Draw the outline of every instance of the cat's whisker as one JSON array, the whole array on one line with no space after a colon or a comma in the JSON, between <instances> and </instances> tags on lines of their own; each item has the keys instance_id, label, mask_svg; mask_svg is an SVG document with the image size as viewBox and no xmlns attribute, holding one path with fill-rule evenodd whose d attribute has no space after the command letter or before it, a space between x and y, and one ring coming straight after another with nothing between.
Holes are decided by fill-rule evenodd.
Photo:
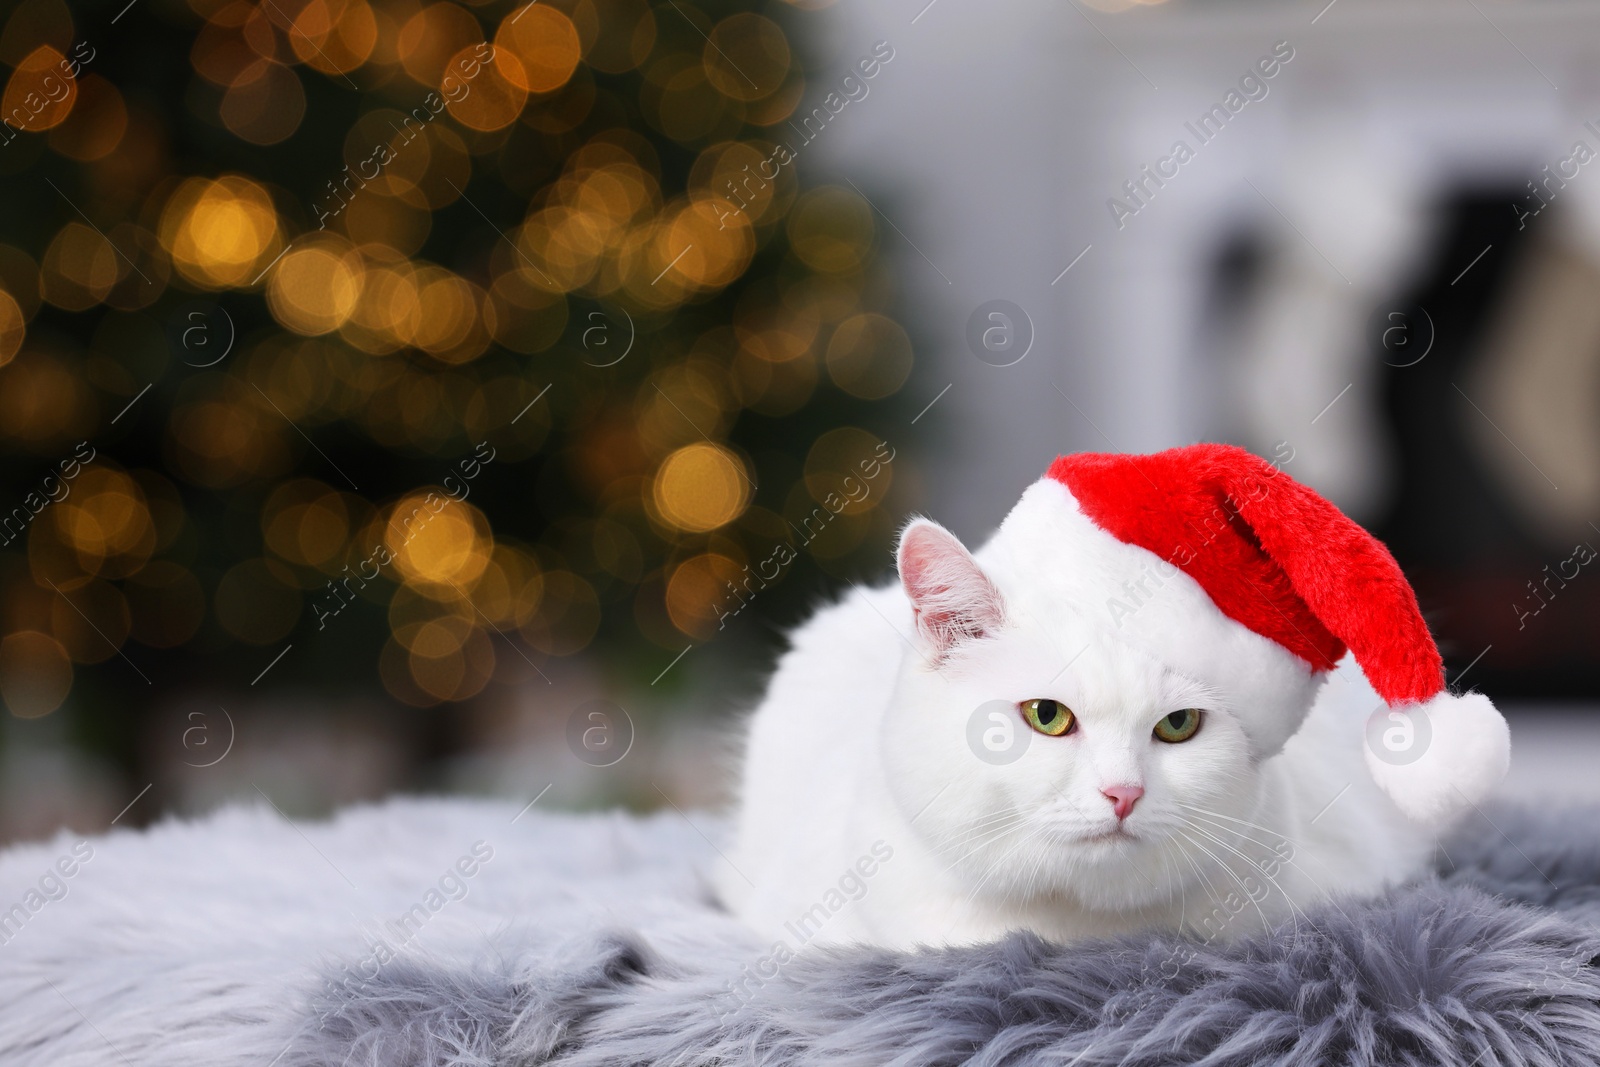
<instances>
[{"instance_id":1,"label":"cat's whisker","mask_svg":"<svg viewBox=\"0 0 1600 1067\"><path fill-rule=\"evenodd\" d=\"M968 859L992 845L999 840L1027 824L1028 818L1019 812L1015 818L997 828L992 828L975 838L968 838L962 845L970 844L973 846L943 869L946 874ZM948 850L940 850L943 855Z\"/></svg>"},{"instance_id":2,"label":"cat's whisker","mask_svg":"<svg viewBox=\"0 0 1600 1067\"><path fill-rule=\"evenodd\" d=\"M1270 885L1280 893L1289 907L1298 933L1299 917L1304 916L1310 924L1310 917L1304 913L1292 896L1273 876L1267 874L1265 869L1244 851L1214 835L1198 824L1191 822L1189 828L1201 834L1219 846L1237 855L1253 868ZM1230 874L1235 874L1235 879L1240 880L1230 867L1225 867ZM1246 888L1246 896L1255 902ZM1257 902L1257 911L1262 911Z\"/></svg>"},{"instance_id":3,"label":"cat's whisker","mask_svg":"<svg viewBox=\"0 0 1600 1067\"><path fill-rule=\"evenodd\" d=\"M1230 829L1214 821L1219 818L1252 826L1274 836L1278 837L1291 846L1291 851L1297 854L1305 849L1289 837L1271 829L1239 819L1187 805L1182 805L1210 820L1219 829ZM1335 897L1329 893L1315 875L1291 856L1283 858L1286 865L1294 868L1317 890L1320 896L1328 901L1341 915L1345 914ZM1263 842L1256 841L1237 831L1229 830L1241 837L1267 848L1273 847Z\"/></svg>"},{"instance_id":4,"label":"cat's whisker","mask_svg":"<svg viewBox=\"0 0 1600 1067\"><path fill-rule=\"evenodd\" d=\"M1278 830L1219 812L1180 802L1180 806L1211 823L1219 829L1270 849L1273 845L1256 839L1223 823L1234 823L1260 831L1289 845L1294 855L1314 854L1315 850L1307 848L1303 843ZM1321 886L1306 868L1290 857L1285 859L1286 863L1295 867L1321 890Z\"/></svg>"},{"instance_id":5,"label":"cat's whisker","mask_svg":"<svg viewBox=\"0 0 1600 1067\"><path fill-rule=\"evenodd\" d=\"M1025 817L1022 812L1010 811L999 817L988 817L980 824L969 825L942 839L932 842L932 846L936 854L945 855L973 844L981 843L982 839L1009 826Z\"/></svg>"},{"instance_id":6,"label":"cat's whisker","mask_svg":"<svg viewBox=\"0 0 1600 1067\"><path fill-rule=\"evenodd\" d=\"M1291 857L1280 857L1284 863L1295 867L1315 884L1316 879L1293 859L1293 855L1307 851L1302 843L1276 830L1217 812L1190 805L1181 805L1190 813L1189 818L1198 818L1212 826L1217 832L1229 834L1237 839L1249 842L1274 851L1278 847L1269 841L1262 841L1228 823L1235 823L1256 829L1290 847Z\"/></svg>"},{"instance_id":7,"label":"cat's whisker","mask_svg":"<svg viewBox=\"0 0 1600 1067\"><path fill-rule=\"evenodd\" d=\"M1214 768L1213 773L1220 777L1236 782L1244 786L1249 790L1254 790L1259 787L1259 782L1244 775L1237 771L1220 768Z\"/></svg>"},{"instance_id":8,"label":"cat's whisker","mask_svg":"<svg viewBox=\"0 0 1600 1067\"><path fill-rule=\"evenodd\" d=\"M1342 916L1348 919L1349 917L1335 895L1329 892L1315 876L1303 865L1291 858L1283 858L1284 864L1295 869L1317 892L1319 900L1332 908ZM1315 922L1310 915L1301 908L1298 913L1306 918L1308 925L1315 927ZM1197 824L1194 829L1204 831ZM1257 867L1265 878L1265 871ZM1286 899L1290 896L1285 892ZM1291 906L1295 903L1290 900Z\"/></svg>"},{"instance_id":9,"label":"cat's whisker","mask_svg":"<svg viewBox=\"0 0 1600 1067\"><path fill-rule=\"evenodd\" d=\"M1272 926L1260 904L1251 895L1240 876L1224 861L1212 853L1200 842L1190 839L1196 846L1216 863L1238 886L1257 911L1262 922L1264 930L1270 930Z\"/></svg>"},{"instance_id":10,"label":"cat's whisker","mask_svg":"<svg viewBox=\"0 0 1600 1067\"><path fill-rule=\"evenodd\" d=\"M1230 818L1219 814L1191 807L1192 816L1210 824L1217 832L1231 834L1237 838L1276 852L1276 846L1257 839L1218 820ZM1327 895L1317 878L1292 857L1304 851L1304 847L1286 835L1263 827L1258 827L1265 833L1277 838L1284 843L1290 846L1291 855L1287 857L1280 856L1284 863L1295 868L1323 894ZM1240 822L1244 820L1230 820Z\"/></svg>"},{"instance_id":11,"label":"cat's whisker","mask_svg":"<svg viewBox=\"0 0 1600 1067\"><path fill-rule=\"evenodd\" d=\"M1012 805L974 818L968 821L962 830L947 841L955 841L967 836L974 836L993 826L1021 816L1022 814Z\"/></svg>"},{"instance_id":12,"label":"cat's whisker","mask_svg":"<svg viewBox=\"0 0 1600 1067\"><path fill-rule=\"evenodd\" d=\"M999 856L990 864L982 877L963 901L963 906L970 905L988 881L1010 857L1015 850L1016 842L1013 842L1004 855ZM1024 828L1025 824L1019 824L998 837L991 844L995 843L1002 837Z\"/></svg>"},{"instance_id":13,"label":"cat's whisker","mask_svg":"<svg viewBox=\"0 0 1600 1067\"><path fill-rule=\"evenodd\" d=\"M1173 839L1179 848L1179 853L1197 874L1197 890L1201 882L1205 882L1207 900L1211 899L1213 892L1210 888L1209 881L1194 858L1184 846L1187 840L1180 830L1179 837ZM1188 930L1186 884L1179 926L1180 933Z\"/></svg>"},{"instance_id":14,"label":"cat's whisker","mask_svg":"<svg viewBox=\"0 0 1600 1067\"><path fill-rule=\"evenodd\" d=\"M1175 871L1171 880L1177 884L1180 896L1179 898L1180 910L1177 926L1180 933L1184 927L1187 910L1187 884ZM1181 848L1181 843L1173 842L1175 847Z\"/></svg>"},{"instance_id":15,"label":"cat's whisker","mask_svg":"<svg viewBox=\"0 0 1600 1067\"><path fill-rule=\"evenodd\" d=\"M1214 820L1223 820L1250 828L1278 838L1297 848L1304 847L1280 831L1252 822L1195 805L1184 803L1180 801L1177 805L1190 812L1209 817ZM1264 842L1256 842L1268 847Z\"/></svg>"},{"instance_id":16,"label":"cat's whisker","mask_svg":"<svg viewBox=\"0 0 1600 1067\"><path fill-rule=\"evenodd\" d=\"M1212 882L1205 865L1196 860L1197 868L1206 891L1208 900L1213 903L1217 902L1219 895L1215 886ZM1182 831L1178 831L1183 838L1202 852L1197 842Z\"/></svg>"},{"instance_id":17,"label":"cat's whisker","mask_svg":"<svg viewBox=\"0 0 1600 1067\"><path fill-rule=\"evenodd\" d=\"M1047 863L1050 857L1047 851L1042 849L1035 849L1029 863L1025 878L1022 880L1021 895L1023 899L1032 899L1045 884L1044 875Z\"/></svg>"},{"instance_id":18,"label":"cat's whisker","mask_svg":"<svg viewBox=\"0 0 1600 1067\"><path fill-rule=\"evenodd\" d=\"M941 873L949 873L964 865L993 846L998 841L1009 835L1024 824L1019 822L1009 827L996 832L954 858L943 868Z\"/></svg>"},{"instance_id":19,"label":"cat's whisker","mask_svg":"<svg viewBox=\"0 0 1600 1067\"><path fill-rule=\"evenodd\" d=\"M956 832L947 836L939 842L938 847L945 850L979 838L997 829L1003 828L1018 820L1025 817L1025 813L1012 809L986 817L968 824Z\"/></svg>"},{"instance_id":20,"label":"cat's whisker","mask_svg":"<svg viewBox=\"0 0 1600 1067\"><path fill-rule=\"evenodd\" d=\"M1020 824L1023 820L1019 818L1006 823L990 827L980 833L968 833L937 846L934 850L935 855L944 860L948 861L951 867L958 865L961 861L982 850L993 839Z\"/></svg>"}]
</instances>

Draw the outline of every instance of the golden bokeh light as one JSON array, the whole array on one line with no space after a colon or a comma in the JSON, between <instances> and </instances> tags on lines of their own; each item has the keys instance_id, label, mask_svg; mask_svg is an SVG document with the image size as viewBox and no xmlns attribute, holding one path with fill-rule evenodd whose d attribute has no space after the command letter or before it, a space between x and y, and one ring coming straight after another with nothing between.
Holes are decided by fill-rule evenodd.
<instances>
[{"instance_id":1,"label":"golden bokeh light","mask_svg":"<svg viewBox=\"0 0 1600 1067\"><path fill-rule=\"evenodd\" d=\"M34 718L49 714L61 706L71 689L73 677L72 663L63 646L50 635L30 630L8 633L0 643L0 696L12 714L20 718Z\"/></svg>"},{"instance_id":2,"label":"golden bokeh light","mask_svg":"<svg viewBox=\"0 0 1600 1067\"><path fill-rule=\"evenodd\" d=\"M142 489L134 479L101 463L83 469L74 482L70 494L51 510L54 526L64 542L75 551L79 568L85 574L120 578L139 569L155 549L155 531Z\"/></svg>"},{"instance_id":3,"label":"golden bokeh light","mask_svg":"<svg viewBox=\"0 0 1600 1067\"><path fill-rule=\"evenodd\" d=\"M694 359L665 370L639 386L634 407L636 417L628 431L650 456L660 457L687 443L702 440L701 433L718 436L731 424L737 409L720 366L709 360Z\"/></svg>"},{"instance_id":4,"label":"golden bokeh light","mask_svg":"<svg viewBox=\"0 0 1600 1067\"><path fill-rule=\"evenodd\" d=\"M541 600L537 612L517 630L532 648L548 655L565 656L577 654L590 644L599 628L601 617L599 600L593 586L581 576L564 569L556 569L545 573Z\"/></svg>"},{"instance_id":5,"label":"golden bokeh light","mask_svg":"<svg viewBox=\"0 0 1600 1067\"><path fill-rule=\"evenodd\" d=\"M721 211L746 216L751 224L761 224L780 214L793 200L793 169L777 166L771 146L761 142L728 141L712 145L700 154L691 171L689 185L693 198L709 200Z\"/></svg>"},{"instance_id":6,"label":"golden bokeh light","mask_svg":"<svg viewBox=\"0 0 1600 1067\"><path fill-rule=\"evenodd\" d=\"M336 571L331 565L342 553L348 541L351 525L349 512L340 494L323 483L312 479L295 479L276 488L264 504L261 523L265 545L274 553L290 563Z\"/></svg>"},{"instance_id":7,"label":"golden bokeh light","mask_svg":"<svg viewBox=\"0 0 1600 1067\"><path fill-rule=\"evenodd\" d=\"M481 131L501 130L516 120L527 100L529 80L516 55L509 50L495 49L492 63L483 61L484 48L480 45L474 45L463 49L448 62L439 87L451 115L464 126ZM532 10L550 10L536 7Z\"/></svg>"},{"instance_id":8,"label":"golden bokeh light","mask_svg":"<svg viewBox=\"0 0 1600 1067\"><path fill-rule=\"evenodd\" d=\"M556 205L537 212L519 232L518 242L531 253L529 272L539 281L546 282L560 291L575 290L589 282L598 270L607 249L605 238L611 228L604 220L564 205Z\"/></svg>"},{"instance_id":9,"label":"golden bokeh light","mask_svg":"<svg viewBox=\"0 0 1600 1067\"><path fill-rule=\"evenodd\" d=\"M9 363L20 349L26 334L26 321L20 306L7 290L0 288L0 367Z\"/></svg>"},{"instance_id":10,"label":"golden bokeh light","mask_svg":"<svg viewBox=\"0 0 1600 1067\"><path fill-rule=\"evenodd\" d=\"M603 98L596 82L594 70L587 64L580 64L573 76L562 90L551 94L532 96L521 117L521 123L529 129L546 136L558 136L573 132L589 118L596 104ZM507 172L507 180L515 181L514 175Z\"/></svg>"},{"instance_id":11,"label":"golden bokeh light","mask_svg":"<svg viewBox=\"0 0 1600 1067\"><path fill-rule=\"evenodd\" d=\"M828 273L841 273L858 270L863 266L873 242L875 230L870 206L851 190L826 186L809 191L800 197L789 216L788 233L795 254L812 269Z\"/></svg>"},{"instance_id":12,"label":"golden bokeh light","mask_svg":"<svg viewBox=\"0 0 1600 1067\"><path fill-rule=\"evenodd\" d=\"M668 277L674 274L701 288L722 288L740 276L748 266L755 250L755 241L750 220L745 214L730 211L731 205L719 199L694 201L681 207L657 238L656 252Z\"/></svg>"},{"instance_id":13,"label":"golden bokeh light","mask_svg":"<svg viewBox=\"0 0 1600 1067\"><path fill-rule=\"evenodd\" d=\"M455 202L470 183L472 172L471 156L463 138L446 124L436 121L420 129L414 118L400 127L404 135L397 137L393 147L394 155L375 187L383 185L382 178L392 174L400 188L396 194L430 210L436 210ZM410 193L414 193L421 199L411 200Z\"/></svg>"},{"instance_id":14,"label":"golden bokeh light","mask_svg":"<svg viewBox=\"0 0 1600 1067\"><path fill-rule=\"evenodd\" d=\"M680 631L696 640L705 640L715 636L724 614L738 610L742 603L729 588L745 576L742 566L726 555L710 552L691 557L674 568L665 590L665 602L669 618Z\"/></svg>"},{"instance_id":15,"label":"golden bokeh light","mask_svg":"<svg viewBox=\"0 0 1600 1067\"><path fill-rule=\"evenodd\" d=\"M475 506L450 498L442 489L411 494L397 502L389 513L384 535L387 547L404 579L435 599L457 596L460 588L472 585L487 568L494 543L487 520Z\"/></svg>"},{"instance_id":16,"label":"golden bokeh light","mask_svg":"<svg viewBox=\"0 0 1600 1067\"><path fill-rule=\"evenodd\" d=\"M391 353L412 343L422 325L422 305L419 297L415 270L407 262L366 268L356 304L341 329L341 337L362 351L374 354Z\"/></svg>"},{"instance_id":17,"label":"golden bokeh light","mask_svg":"<svg viewBox=\"0 0 1600 1067\"><path fill-rule=\"evenodd\" d=\"M419 105L412 114L392 108L375 108L356 119L345 135L343 157L350 169L349 173L362 182L361 190L391 197L414 193L430 166L432 150L424 123L431 121L432 115L428 107ZM326 197L330 191L326 183L318 194ZM357 196L354 201L358 205L365 198ZM420 201L420 206L426 207L425 199Z\"/></svg>"},{"instance_id":18,"label":"golden bokeh light","mask_svg":"<svg viewBox=\"0 0 1600 1067\"><path fill-rule=\"evenodd\" d=\"M518 626L532 618L543 596L543 572L536 558L530 553L505 544L497 544L492 552L490 562L471 590L472 606L497 625Z\"/></svg>"},{"instance_id":19,"label":"golden bokeh light","mask_svg":"<svg viewBox=\"0 0 1600 1067\"><path fill-rule=\"evenodd\" d=\"M437 656L460 646L475 625L477 618L472 601L453 591L437 599L418 591L415 586L401 585L388 600L387 621L392 637L409 652L420 647L425 654Z\"/></svg>"},{"instance_id":20,"label":"golden bokeh light","mask_svg":"<svg viewBox=\"0 0 1600 1067\"><path fill-rule=\"evenodd\" d=\"M9 293L21 310L24 323L30 321L39 308L41 301L39 290L38 265L33 256L12 245L0 244L0 288Z\"/></svg>"},{"instance_id":21,"label":"golden bokeh light","mask_svg":"<svg viewBox=\"0 0 1600 1067\"><path fill-rule=\"evenodd\" d=\"M668 137L683 144L694 144L714 137L733 133L738 128L737 102L719 92L708 79L701 61L674 54L654 62L647 71L645 85L641 93L641 104L646 120Z\"/></svg>"},{"instance_id":22,"label":"golden bokeh light","mask_svg":"<svg viewBox=\"0 0 1600 1067\"><path fill-rule=\"evenodd\" d=\"M284 419L253 389L244 389L237 383L215 378L201 378L180 394L168 426L168 458L178 472L194 484L210 488L224 488L281 472L290 462L285 434L292 433Z\"/></svg>"},{"instance_id":23,"label":"golden bokeh light","mask_svg":"<svg viewBox=\"0 0 1600 1067\"><path fill-rule=\"evenodd\" d=\"M657 471L652 488L653 499L657 510L668 523L687 532L705 532L732 522L746 509L750 498L748 478L741 460L725 447L707 442L682 447L668 456Z\"/></svg>"},{"instance_id":24,"label":"golden bokeh light","mask_svg":"<svg viewBox=\"0 0 1600 1067\"><path fill-rule=\"evenodd\" d=\"M181 275L192 284L211 289L249 285L280 250L282 240L275 208L268 193L258 184L243 176L227 175L215 180L188 179L168 199L161 218L160 239Z\"/></svg>"},{"instance_id":25,"label":"golden bokeh light","mask_svg":"<svg viewBox=\"0 0 1600 1067\"><path fill-rule=\"evenodd\" d=\"M743 335L734 363L732 379L742 405L765 415L779 417L793 414L810 401L819 379L817 362L809 348L797 347L786 334L775 339L770 333ZM780 361L772 357L792 351L792 358Z\"/></svg>"},{"instance_id":26,"label":"golden bokeh light","mask_svg":"<svg viewBox=\"0 0 1600 1067\"><path fill-rule=\"evenodd\" d=\"M363 286L364 270L360 255L341 240L323 235L297 242L282 258L272 273L266 291L268 305L274 317L289 330L308 336L329 333L341 327L357 308Z\"/></svg>"},{"instance_id":27,"label":"golden bokeh light","mask_svg":"<svg viewBox=\"0 0 1600 1067\"><path fill-rule=\"evenodd\" d=\"M287 36L290 45L301 62L325 74L344 74L362 65L371 54L378 38L377 22L372 9L364 0L310 0L296 15Z\"/></svg>"},{"instance_id":28,"label":"golden bokeh light","mask_svg":"<svg viewBox=\"0 0 1600 1067\"><path fill-rule=\"evenodd\" d=\"M421 8L405 22L397 38L396 47L404 70L417 83L432 89L439 86L446 72L451 57L483 41L483 33L475 17L456 3L438 2Z\"/></svg>"},{"instance_id":29,"label":"golden bokeh light","mask_svg":"<svg viewBox=\"0 0 1600 1067\"><path fill-rule=\"evenodd\" d=\"M723 19L709 33L702 56L702 62L706 78L720 93L741 101L753 101L770 95L782 86L791 64L791 53L787 39L777 24L758 14L742 12Z\"/></svg>"},{"instance_id":30,"label":"golden bokeh light","mask_svg":"<svg viewBox=\"0 0 1600 1067\"><path fill-rule=\"evenodd\" d=\"M457 363L469 361L483 352L488 342L488 332L479 316L484 295L471 283L451 272L438 267L424 266L417 271L416 279L420 321L411 340L412 344L444 362Z\"/></svg>"},{"instance_id":31,"label":"golden bokeh light","mask_svg":"<svg viewBox=\"0 0 1600 1067\"><path fill-rule=\"evenodd\" d=\"M655 15L647 0L578 0L573 9L573 17L583 43L585 62L596 70L611 74L621 74L632 70L644 63L656 43L658 30Z\"/></svg>"},{"instance_id":32,"label":"golden bokeh light","mask_svg":"<svg viewBox=\"0 0 1600 1067\"><path fill-rule=\"evenodd\" d=\"M564 176L548 189L543 207L537 207L517 233L515 255L505 266L522 274L522 284L565 292L581 289L599 294L611 293L622 285L625 278L651 302L674 301L684 290L682 277L660 290L649 285L665 264L651 266L647 251L657 230L650 217L660 204L660 189L655 179L624 146L598 138L570 158Z\"/></svg>"},{"instance_id":33,"label":"golden bokeh light","mask_svg":"<svg viewBox=\"0 0 1600 1067\"><path fill-rule=\"evenodd\" d=\"M258 59L243 69L228 86L219 109L220 118L229 131L242 140L264 146L279 144L292 136L299 127L306 110L306 97L299 76L293 69L266 59Z\"/></svg>"},{"instance_id":34,"label":"golden bokeh light","mask_svg":"<svg viewBox=\"0 0 1600 1067\"><path fill-rule=\"evenodd\" d=\"M471 620L455 614L447 614L440 617L396 629L394 637L414 655L435 660L450 656L459 651L474 630Z\"/></svg>"},{"instance_id":35,"label":"golden bokeh light","mask_svg":"<svg viewBox=\"0 0 1600 1067\"><path fill-rule=\"evenodd\" d=\"M425 624L413 639L407 663L412 679L421 690L436 701L451 702L466 700L480 692L492 676L495 664L495 653L487 635L482 630L470 629L458 636L449 629L444 621Z\"/></svg>"},{"instance_id":36,"label":"golden bokeh light","mask_svg":"<svg viewBox=\"0 0 1600 1067\"><path fill-rule=\"evenodd\" d=\"M4 375L0 380L0 436L24 442L35 447L81 440L89 434L96 418L96 407L88 384L74 362L70 364L56 353L31 347L23 349L0 369Z\"/></svg>"},{"instance_id":37,"label":"golden bokeh light","mask_svg":"<svg viewBox=\"0 0 1600 1067\"><path fill-rule=\"evenodd\" d=\"M338 224L354 244L365 246L372 257L387 260L391 252L405 257L413 255L420 250L432 230L433 218L424 198L414 188L399 196L363 196L354 198L338 216Z\"/></svg>"},{"instance_id":38,"label":"golden bokeh light","mask_svg":"<svg viewBox=\"0 0 1600 1067\"><path fill-rule=\"evenodd\" d=\"M509 54L516 62L502 65L502 73L505 79L514 83L527 93L548 93L560 88L570 80L582 56L579 34L571 19L554 7L534 4L518 7L500 24L494 39L496 64L502 63L502 55Z\"/></svg>"},{"instance_id":39,"label":"golden bokeh light","mask_svg":"<svg viewBox=\"0 0 1600 1067\"><path fill-rule=\"evenodd\" d=\"M78 99L79 93L76 77L68 74L70 67L67 57L50 45L40 45L18 63L0 96L0 111L6 123L13 128L30 132L42 132L60 124L67 119Z\"/></svg>"},{"instance_id":40,"label":"golden bokeh light","mask_svg":"<svg viewBox=\"0 0 1600 1067\"><path fill-rule=\"evenodd\" d=\"M804 485L811 499L819 503L827 501L839 506L842 514L859 515L878 507L893 482L893 462L885 462L886 453L878 436L858 427L840 427L821 434L809 450L804 463Z\"/></svg>"},{"instance_id":41,"label":"golden bokeh light","mask_svg":"<svg viewBox=\"0 0 1600 1067\"><path fill-rule=\"evenodd\" d=\"M207 15L190 48L190 61L196 73L213 84L224 89L235 82L241 73L259 59L284 61L289 58L274 27L270 8L241 0L227 0Z\"/></svg>"},{"instance_id":42,"label":"golden bokeh light","mask_svg":"<svg viewBox=\"0 0 1600 1067\"><path fill-rule=\"evenodd\" d=\"M568 307L565 297L541 285L531 283L532 271L509 270L497 277L489 295L494 307L492 333L496 343L517 353L530 354L546 350L560 338L568 322ZM608 335L593 334L597 347L601 341L625 345L620 328L614 338L609 336L610 320L588 319L588 327L602 326Z\"/></svg>"},{"instance_id":43,"label":"golden bokeh light","mask_svg":"<svg viewBox=\"0 0 1600 1067\"><path fill-rule=\"evenodd\" d=\"M63 226L46 250L42 266L40 289L45 301L69 311L82 311L99 303L110 293L125 265L107 238L90 226L74 221Z\"/></svg>"},{"instance_id":44,"label":"golden bokeh light","mask_svg":"<svg viewBox=\"0 0 1600 1067\"><path fill-rule=\"evenodd\" d=\"M829 375L837 386L854 397L871 400L883 399L898 391L909 376L913 362L911 342L904 329L892 319L877 313L863 313L847 319L837 327L827 347L826 360Z\"/></svg>"},{"instance_id":45,"label":"golden bokeh light","mask_svg":"<svg viewBox=\"0 0 1600 1067\"><path fill-rule=\"evenodd\" d=\"M94 162L111 154L122 142L128 128L128 112L121 93L110 81L96 74L90 74L78 79L79 95L78 102L66 120L50 131L49 142L53 150L79 162Z\"/></svg>"}]
</instances>

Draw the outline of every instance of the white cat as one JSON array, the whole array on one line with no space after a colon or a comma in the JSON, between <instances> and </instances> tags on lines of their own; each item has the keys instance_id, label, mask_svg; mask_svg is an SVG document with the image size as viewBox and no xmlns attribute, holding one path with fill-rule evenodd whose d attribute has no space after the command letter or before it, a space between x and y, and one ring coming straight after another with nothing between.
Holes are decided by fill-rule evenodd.
<instances>
[{"instance_id":1,"label":"white cat","mask_svg":"<svg viewBox=\"0 0 1600 1067\"><path fill-rule=\"evenodd\" d=\"M1370 894L1426 871L1438 829L1503 775L1508 750L1503 721L1483 697L1440 694L1424 705L1433 717L1390 712L1350 657L1331 675L1218 610L1226 575L1198 581L1159 554L1110 534L1084 512L1095 487L1051 468L975 556L934 522L914 520L900 539L898 584L855 592L800 627L749 727L735 842L719 875L721 895L735 913L785 946L858 941L893 947L981 942L1018 928L1069 941L1155 927L1226 940L1261 930L1332 894ZM1276 545L1290 572L1308 573L1291 541L1270 530L1284 508L1331 523L1326 502L1284 476L1246 508L1239 485L1224 485L1232 531L1195 549L1221 552L1236 534L1246 552ZM1442 775L1451 793L1408 793L1391 779L1409 769L1372 750L1364 732L1374 707L1432 743L1414 775ZM1243 452L1196 446L1270 480L1279 474ZM1364 557L1353 565L1356 595L1387 596ZM1339 634L1364 657L1398 659L1372 635ZM1404 609L1377 602L1376 619L1400 618ZM1359 528L1339 515L1332 541ZM1320 588L1305 595L1315 605L1331 595Z\"/></svg>"}]
</instances>

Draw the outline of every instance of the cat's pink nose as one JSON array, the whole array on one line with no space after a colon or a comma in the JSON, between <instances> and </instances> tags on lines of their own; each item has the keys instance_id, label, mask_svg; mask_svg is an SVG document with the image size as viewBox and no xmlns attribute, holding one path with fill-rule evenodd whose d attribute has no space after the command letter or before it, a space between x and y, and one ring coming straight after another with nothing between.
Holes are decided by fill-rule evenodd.
<instances>
[{"instance_id":1,"label":"cat's pink nose","mask_svg":"<svg viewBox=\"0 0 1600 1067\"><path fill-rule=\"evenodd\" d=\"M1138 785L1113 785L1100 788L1103 795L1112 802L1115 814L1119 821L1124 820L1132 811L1136 803L1144 794L1144 789Z\"/></svg>"}]
</instances>

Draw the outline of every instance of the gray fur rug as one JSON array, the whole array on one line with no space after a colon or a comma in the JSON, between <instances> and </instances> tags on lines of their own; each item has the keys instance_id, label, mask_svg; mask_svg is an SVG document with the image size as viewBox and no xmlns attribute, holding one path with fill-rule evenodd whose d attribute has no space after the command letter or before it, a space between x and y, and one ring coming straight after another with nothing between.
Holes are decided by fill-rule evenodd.
<instances>
[{"instance_id":1,"label":"gray fur rug","mask_svg":"<svg viewBox=\"0 0 1600 1067\"><path fill-rule=\"evenodd\" d=\"M326 993L312 1005L320 1024L284 1058L298 1065L558 1064L564 1067L731 1065L1049 1065L1087 1067L1146 1065L1547 1065L1600 1063L1600 826L1593 811L1540 816L1502 809L1473 819L1441 852L1439 879L1361 905L1327 906L1273 933L1233 945L1201 946L1156 936L1067 949L1021 934L990 946L909 953L850 948L799 956L746 996L727 988L739 958L703 944L694 956L662 951L621 925L560 960L503 954L474 968L445 969L399 961L357 996Z\"/></svg>"},{"instance_id":2,"label":"gray fur rug","mask_svg":"<svg viewBox=\"0 0 1600 1067\"><path fill-rule=\"evenodd\" d=\"M218 1067L699 1067L837 1065L1353 1065L1549 1066L1600 1062L1600 810L1537 814L1501 809L1473 817L1441 851L1439 876L1376 901L1331 903L1271 932L1227 946L1150 935L1066 948L1018 934L994 945L913 953L816 948L776 966L766 945L714 905L705 887L721 827L709 816L556 815L512 804L449 800L400 800L344 812L330 822L289 824L265 805L81 840L70 836L0 851L0 1064L4 1067L161 1067L182 1062Z\"/></svg>"}]
</instances>

